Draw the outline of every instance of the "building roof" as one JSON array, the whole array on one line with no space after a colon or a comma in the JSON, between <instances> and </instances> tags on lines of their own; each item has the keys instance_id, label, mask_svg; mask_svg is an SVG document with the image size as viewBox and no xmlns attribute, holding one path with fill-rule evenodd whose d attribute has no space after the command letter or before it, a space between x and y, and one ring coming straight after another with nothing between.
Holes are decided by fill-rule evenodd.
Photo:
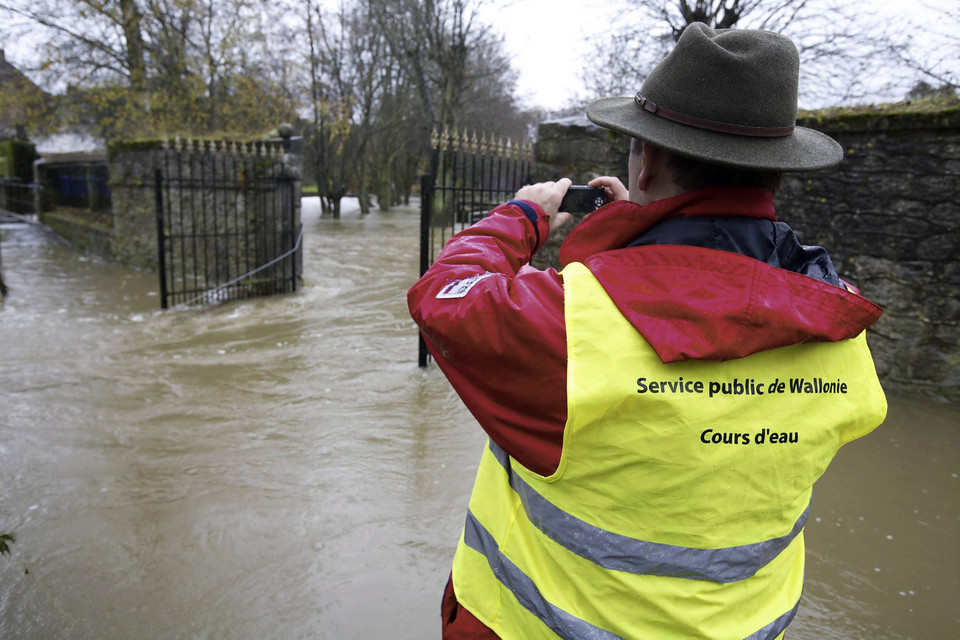
<instances>
[{"instance_id":1,"label":"building roof","mask_svg":"<svg viewBox=\"0 0 960 640\"><path fill-rule=\"evenodd\" d=\"M35 87L39 90L37 86L18 69L6 59L4 50L0 47L0 83L5 84L8 82L18 82Z\"/></svg>"},{"instance_id":2,"label":"building roof","mask_svg":"<svg viewBox=\"0 0 960 640\"><path fill-rule=\"evenodd\" d=\"M23 102L40 99L44 96L42 90L6 59L4 50L0 48L0 139L13 137L17 136L17 125L23 125Z\"/></svg>"}]
</instances>

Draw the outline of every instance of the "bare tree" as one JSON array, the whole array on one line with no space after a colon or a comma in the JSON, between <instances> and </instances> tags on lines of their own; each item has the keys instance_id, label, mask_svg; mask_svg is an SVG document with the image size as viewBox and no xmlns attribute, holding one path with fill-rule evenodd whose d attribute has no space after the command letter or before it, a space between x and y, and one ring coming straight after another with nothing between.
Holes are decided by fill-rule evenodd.
<instances>
[{"instance_id":1,"label":"bare tree","mask_svg":"<svg viewBox=\"0 0 960 640\"><path fill-rule=\"evenodd\" d=\"M531 122L513 100L516 80L501 40L477 15L482 0L341 0L336 6L326 0L0 0L0 15L14 15L43 30L48 46L41 66L71 79L71 85L61 98L71 111L106 135L194 134L270 128L298 112L305 115L306 164L321 193L325 213L337 214L342 196L356 194L365 213L375 202L382 210L407 199L424 166L432 128L471 128L517 138L526 136Z\"/></svg>"},{"instance_id":2,"label":"bare tree","mask_svg":"<svg viewBox=\"0 0 960 640\"><path fill-rule=\"evenodd\" d=\"M367 213L372 205L371 194L376 194L380 209L389 208L395 201L392 190L400 181L393 171L395 158L411 147L408 140L410 128L423 128L423 118L411 93L411 85L401 62L392 56L387 40L369 14L371 7L365 3L341 4L337 11L325 12L315 1L307 0L306 33L308 40L312 113L313 120L307 135L311 170L318 187L324 213L338 216L340 199L349 192L357 195L362 213ZM414 164L418 166L421 149L415 146Z\"/></svg>"},{"instance_id":3,"label":"bare tree","mask_svg":"<svg viewBox=\"0 0 960 640\"><path fill-rule=\"evenodd\" d=\"M492 34L476 44L476 49L467 63L467 74L470 79L464 90L462 102L462 128L486 132L493 132L516 141L529 139L539 119L536 113L522 109L517 100L518 74L514 69L501 38Z\"/></svg>"},{"instance_id":4,"label":"bare tree","mask_svg":"<svg viewBox=\"0 0 960 640\"><path fill-rule=\"evenodd\" d=\"M942 97L955 97L960 87L960 6L929 8L936 19L921 27L907 23L900 31L900 40L895 48L906 71L906 81L911 83L912 89L921 89L925 85L929 87L928 94L938 94ZM915 34L917 42L913 42Z\"/></svg>"},{"instance_id":5,"label":"bare tree","mask_svg":"<svg viewBox=\"0 0 960 640\"><path fill-rule=\"evenodd\" d=\"M47 86L70 86L64 103L84 112L78 115L84 121L94 119L100 132L106 135L176 132L196 134L220 130L228 124L244 128L257 121L261 122L281 111L291 116L293 109L282 93L274 90L272 77L264 73L263 63L268 57L262 46L262 0L0 0L0 16L18 19L17 25L27 25L44 40L37 66L44 71ZM4 35L13 36L14 21L9 19Z\"/></svg>"},{"instance_id":6,"label":"bare tree","mask_svg":"<svg viewBox=\"0 0 960 640\"><path fill-rule=\"evenodd\" d=\"M142 91L145 85L146 73L145 46L141 29L142 14L134 0L119 0L120 16L120 24L123 31L126 48L126 66L129 73L131 87L136 91Z\"/></svg>"},{"instance_id":7,"label":"bare tree","mask_svg":"<svg viewBox=\"0 0 960 640\"><path fill-rule=\"evenodd\" d=\"M647 74L668 51L687 25L696 20L715 28L754 28L780 32L791 37L797 45L801 56L800 98L803 106L821 106L861 101L875 95L903 49L897 43L897 25L891 25L888 19L865 11L862 4L831 0L637 0L626 6L622 26L609 36L595 41L595 53L589 67L604 72L584 74L589 97L618 94L631 94L638 90Z\"/></svg>"},{"instance_id":8,"label":"bare tree","mask_svg":"<svg viewBox=\"0 0 960 640\"><path fill-rule=\"evenodd\" d=\"M659 0L648 5L653 12L660 15L670 27L675 41L679 38L686 26L694 22L701 22L718 29L728 29L736 26L744 12L749 14L759 3L755 0L697 0L693 2L682 0L675 2L670 2Z\"/></svg>"},{"instance_id":9,"label":"bare tree","mask_svg":"<svg viewBox=\"0 0 960 640\"><path fill-rule=\"evenodd\" d=\"M55 0L3 0L0 4L0 12L4 13L12 25L12 18L19 18L31 25L41 27L47 34L46 66L69 65L75 69L80 68L92 75L103 74L122 77L132 84L138 81L145 68L143 41L140 31L141 14L134 0L118 0L114 2L103 2L96 0L73 0L67 3Z\"/></svg>"},{"instance_id":10,"label":"bare tree","mask_svg":"<svg viewBox=\"0 0 960 640\"><path fill-rule=\"evenodd\" d=\"M347 145L350 134L353 84L350 75L348 54L349 24L344 6L334 17L329 18L318 1L305 0L305 22L309 54L312 124L307 137L307 149L314 180L318 188L323 212L338 218L340 214L340 200L348 193L348 154Z\"/></svg>"},{"instance_id":11,"label":"bare tree","mask_svg":"<svg viewBox=\"0 0 960 640\"><path fill-rule=\"evenodd\" d=\"M309 42L302 48L309 52L312 122L307 138L313 174L317 182L325 213L336 215L339 199L348 192L357 195L363 213L373 205L372 195L382 210L409 199L410 190L423 170L432 128L455 128L462 125L495 129L497 133L525 132L528 124L512 98L516 80L500 39L476 20L477 3L460 0L362 0L341 3L336 10L323 11L316 0L304 0L309 9L305 29Z\"/></svg>"},{"instance_id":12,"label":"bare tree","mask_svg":"<svg viewBox=\"0 0 960 640\"><path fill-rule=\"evenodd\" d=\"M379 27L389 40L394 57L403 60L411 81L417 89L429 125L454 129L463 125L467 106L464 99L476 83L491 73L509 74L509 63L502 55L493 57L496 67L488 61L485 68L478 57L502 47L502 43L489 26L480 21L478 12L483 0L366 0Z\"/></svg>"}]
</instances>

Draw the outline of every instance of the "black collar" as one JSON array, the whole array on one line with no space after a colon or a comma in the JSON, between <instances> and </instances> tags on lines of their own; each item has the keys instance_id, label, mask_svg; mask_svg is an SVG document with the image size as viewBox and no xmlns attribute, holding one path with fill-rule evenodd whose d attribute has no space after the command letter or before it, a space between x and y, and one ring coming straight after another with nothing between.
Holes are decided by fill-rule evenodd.
<instances>
[{"instance_id":1,"label":"black collar","mask_svg":"<svg viewBox=\"0 0 960 640\"><path fill-rule=\"evenodd\" d=\"M802 245L793 230L785 223L753 218L703 217L685 217L665 220L657 224L627 245L633 247L657 244L666 244L694 246L732 252L760 260L772 266L807 275L836 286L841 286L838 274L827 251L823 247Z\"/></svg>"}]
</instances>

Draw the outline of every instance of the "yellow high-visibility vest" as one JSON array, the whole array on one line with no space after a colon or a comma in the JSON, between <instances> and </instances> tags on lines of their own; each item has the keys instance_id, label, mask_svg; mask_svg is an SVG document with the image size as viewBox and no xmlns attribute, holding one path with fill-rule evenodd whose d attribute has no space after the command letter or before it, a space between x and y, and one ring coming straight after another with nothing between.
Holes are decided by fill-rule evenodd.
<instances>
[{"instance_id":1,"label":"yellow high-visibility vest","mask_svg":"<svg viewBox=\"0 0 960 640\"><path fill-rule=\"evenodd\" d=\"M884 420L886 403L864 335L843 342L805 344L775 349L727 362L690 361L665 364L622 315L587 268L576 262L563 269L568 357L568 414L560 465L548 478L526 469L491 442L483 454L453 569L454 590L460 603L504 639L569 638L647 638L772 639L780 637L798 609L804 570L803 527L810 511L811 489L842 444L867 434Z\"/></svg>"}]
</instances>

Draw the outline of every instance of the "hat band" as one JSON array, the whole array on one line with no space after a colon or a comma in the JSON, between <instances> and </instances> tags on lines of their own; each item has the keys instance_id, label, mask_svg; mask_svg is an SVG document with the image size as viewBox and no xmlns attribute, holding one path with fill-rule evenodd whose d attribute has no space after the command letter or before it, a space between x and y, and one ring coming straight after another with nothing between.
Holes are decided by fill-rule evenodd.
<instances>
[{"instance_id":1,"label":"hat band","mask_svg":"<svg viewBox=\"0 0 960 640\"><path fill-rule=\"evenodd\" d=\"M657 116L682 124L702 129L723 133L754 137L784 137L792 134L796 126L792 125L784 127L760 127L732 124L705 119L670 110L659 105L644 97L638 92L635 97L636 103L643 109Z\"/></svg>"}]
</instances>

